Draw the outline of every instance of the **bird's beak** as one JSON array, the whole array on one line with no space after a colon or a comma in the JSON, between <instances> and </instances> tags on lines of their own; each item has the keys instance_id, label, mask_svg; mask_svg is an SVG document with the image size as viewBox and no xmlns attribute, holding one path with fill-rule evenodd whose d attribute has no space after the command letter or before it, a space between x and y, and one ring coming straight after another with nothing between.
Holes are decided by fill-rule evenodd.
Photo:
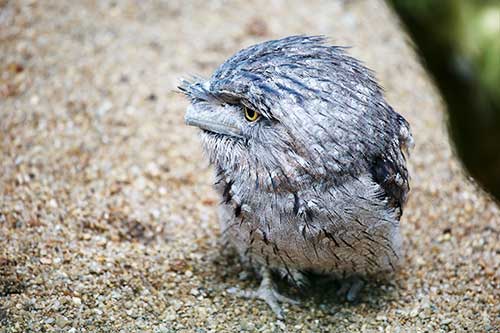
<instances>
[{"instance_id":1,"label":"bird's beak","mask_svg":"<svg viewBox=\"0 0 500 333\"><path fill-rule=\"evenodd\" d=\"M227 119L224 118L223 112L217 112L213 110L207 110L206 108L202 108L191 105L186 109L185 119L185 123L190 126L194 126L199 128L205 130L215 133L240 138L244 138L241 129L234 125L229 123Z\"/></svg>"}]
</instances>

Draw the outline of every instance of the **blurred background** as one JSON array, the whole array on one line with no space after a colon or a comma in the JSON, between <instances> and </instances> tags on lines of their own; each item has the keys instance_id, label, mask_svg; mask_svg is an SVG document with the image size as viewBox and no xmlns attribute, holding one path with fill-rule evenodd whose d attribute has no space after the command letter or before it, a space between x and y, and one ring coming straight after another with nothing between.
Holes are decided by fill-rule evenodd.
<instances>
[{"instance_id":1,"label":"blurred background","mask_svg":"<svg viewBox=\"0 0 500 333\"><path fill-rule=\"evenodd\" d=\"M434 79L448 107L449 129L458 154L469 173L488 191L498 200L500 196L500 0L388 0L398 14L412 38L427 68Z\"/></svg>"}]
</instances>

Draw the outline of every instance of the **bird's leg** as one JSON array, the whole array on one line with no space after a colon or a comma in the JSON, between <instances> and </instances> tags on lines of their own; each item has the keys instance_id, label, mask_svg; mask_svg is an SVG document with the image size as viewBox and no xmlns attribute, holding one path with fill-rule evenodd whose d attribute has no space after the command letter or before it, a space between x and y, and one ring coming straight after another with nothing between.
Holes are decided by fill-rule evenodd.
<instances>
[{"instance_id":1,"label":"bird's leg","mask_svg":"<svg viewBox=\"0 0 500 333\"><path fill-rule=\"evenodd\" d=\"M309 286L310 284L309 278L303 273L301 271L293 269L278 269L278 272L282 278L286 279L288 282L296 287L301 290L303 290Z\"/></svg>"},{"instance_id":2,"label":"bird's leg","mask_svg":"<svg viewBox=\"0 0 500 333\"><path fill-rule=\"evenodd\" d=\"M349 302L353 302L357 301L360 293L364 285L364 281L359 277L353 276L342 281L341 287L337 292L338 297L344 297Z\"/></svg>"},{"instance_id":3,"label":"bird's leg","mask_svg":"<svg viewBox=\"0 0 500 333\"><path fill-rule=\"evenodd\" d=\"M260 299L264 301L268 304L279 319L283 319L284 318L282 310L279 304L284 302L296 305L301 304L297 301L282 295L278 292L276 287L273 282L270 270L264 267L261 270L262 279L258 290L240 290L237 288L229 288L227 291L232 294L245 298L250 299Z\"/></svg>"}]
</instances>

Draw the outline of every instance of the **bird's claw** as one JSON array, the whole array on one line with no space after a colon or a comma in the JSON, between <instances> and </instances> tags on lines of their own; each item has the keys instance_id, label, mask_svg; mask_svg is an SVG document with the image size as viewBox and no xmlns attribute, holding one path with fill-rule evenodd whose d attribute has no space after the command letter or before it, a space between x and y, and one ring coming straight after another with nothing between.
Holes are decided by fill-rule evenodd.
<instances>
[{"instance_id":1,"label":"bird's claw","mask_svg":"<svg viewBox=\"0 0 500 333\"><path fill-rule=\"evenodd\" d=\"M300 302L280 294L274 285L269 271L262 272L262 280L258 290L241 290L237 288L233 287L228 289L227 292L240 297L250 299L259 299L265 301L270 307L276 315L278 319L284 319L283 312L279 303L287 303L299 306Z\"/></svg>"},{"instance_id":2,"label":"bird's claw","mask_svg":"<svg viewBox=\"0 0 500 333\"><path fill-rule=\"evenodd\" d=\"M342 282L341 286L337 292L338 297L345 297L345 299L349 302L354 302L358 300L361 291L364 285L364 281L361 279L357 277L352 277L354 278L347 279L343 281Z\"/></svg>"}]
</instances>

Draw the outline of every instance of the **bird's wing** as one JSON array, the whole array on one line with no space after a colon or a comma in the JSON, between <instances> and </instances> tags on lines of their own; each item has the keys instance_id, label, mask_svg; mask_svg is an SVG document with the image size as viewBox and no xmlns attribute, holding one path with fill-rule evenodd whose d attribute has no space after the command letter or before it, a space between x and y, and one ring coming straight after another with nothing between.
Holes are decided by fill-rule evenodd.
<instances>
[{"instance_id":1,"label":"bird's wing","mask_svg":"<svg viewBox=\"0 0 500 333\"><path fill-rule=\"evenodd\" d=\"M409 125L404 118L398 115L400 125L400 129L397 144L393 144L391 149L385 154L375 155L370 164L369 171L374 181L381 187L384 198L388 201L389 205L399 211L399 216L401 216L403 207L406 201L409 190L409 177L406 165L405 154L408 155L413 146L413 139L409 130Z\"/></svg>"}]
</instances>

